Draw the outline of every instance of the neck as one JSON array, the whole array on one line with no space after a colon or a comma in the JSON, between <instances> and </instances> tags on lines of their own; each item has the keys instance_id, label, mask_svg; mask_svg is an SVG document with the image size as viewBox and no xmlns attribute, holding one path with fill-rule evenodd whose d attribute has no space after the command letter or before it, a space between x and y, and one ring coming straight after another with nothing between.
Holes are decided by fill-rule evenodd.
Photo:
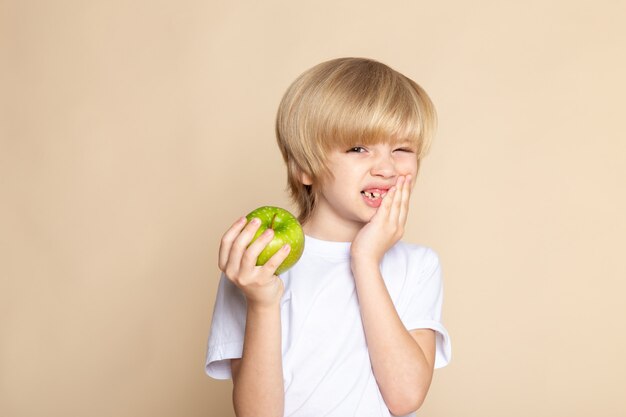
<instances>
[{"instance_id":1,"label":"neck","mask_svg":"<svg viewBox=\"0 0 626 417\"><path fill-rule=\"evenodd\" d=\"M313 216L303 224L303 230L305 234L314 238L322 240L340 242L352 242L361 228L363 227L363 224L358 222L334 222L330 219L321 219L320 216Z\"/></svg>"}]
</instances>

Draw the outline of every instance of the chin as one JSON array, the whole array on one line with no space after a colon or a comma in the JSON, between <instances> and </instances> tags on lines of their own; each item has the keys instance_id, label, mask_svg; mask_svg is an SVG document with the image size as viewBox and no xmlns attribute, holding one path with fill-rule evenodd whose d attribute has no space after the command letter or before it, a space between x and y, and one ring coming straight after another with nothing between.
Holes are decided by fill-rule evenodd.
<instances>
[{"instance_id":1,"label":"chin","mask_svg":"<svg viewBox=\"0 0 626 417\"><path fill-rule=\"evenodd\" d=\"M371 210L367 210L370 212L365 213L358 217L358 222L364 224L369 223L376 213L377 209L373 209Z\"/></svg>"}]
</instances>

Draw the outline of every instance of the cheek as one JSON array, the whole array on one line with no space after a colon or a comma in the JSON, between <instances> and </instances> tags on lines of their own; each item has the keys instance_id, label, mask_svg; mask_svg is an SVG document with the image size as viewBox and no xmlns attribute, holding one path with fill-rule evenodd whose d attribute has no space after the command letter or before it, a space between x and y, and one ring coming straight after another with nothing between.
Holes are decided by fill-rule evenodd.
<instances>
[{"instance_id":1,"label":"cheek","mask_svg":"<svg viewBox=\"0 0 626 417\"><path fill-rule=\"evenodd\" d=\"M399 174L404 176L411 175L414 179L418 170L418 164L416 158L407 158L398 162L397 167Z\"/></svg>"}]
</instances>

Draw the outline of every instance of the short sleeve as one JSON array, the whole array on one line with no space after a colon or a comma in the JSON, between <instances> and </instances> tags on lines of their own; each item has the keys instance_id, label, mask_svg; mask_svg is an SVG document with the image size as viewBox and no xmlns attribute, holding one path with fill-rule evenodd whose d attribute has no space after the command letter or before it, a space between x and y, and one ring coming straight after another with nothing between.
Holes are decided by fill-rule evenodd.
<instances>
[{"instance_id":1,"label":"short sleeve","mask_svg":"<svg viewBox=\"0 0 626 417\"><path fill-rule=\"evenodd\" d=\"M426 248L424 253L415 254L409 265L407 281L402 308L400 314L402 322L408 330L429 328L436 332L436 347L435 368L445 367L451 359L451 345L449 335L442 322L443 284L439 258L433 250Z\"/></svg>"},{"instance_id":2,"label":"short sleeve","mask_svg":"<svg viewBox=\"0 0 626 417\"><path fill-rule=\"evenodd\" d=\"M230 365L230 359L241 358L242 354L245 330L246 310L245 298L240 291L223 273L220 278L208 340L205 371L210 377L217 379L228 379L232 377Z\"/></svg>"}]
</instances>

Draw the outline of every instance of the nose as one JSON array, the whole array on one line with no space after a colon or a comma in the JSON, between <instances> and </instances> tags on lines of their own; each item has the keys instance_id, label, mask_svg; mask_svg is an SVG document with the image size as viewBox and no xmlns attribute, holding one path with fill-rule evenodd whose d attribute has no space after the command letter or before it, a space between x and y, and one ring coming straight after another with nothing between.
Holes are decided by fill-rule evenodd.
<instances>
[{"instance_id":1,"label":"nose","mask_svg":"<svg viewBox=\"0 0 626 417\"><path fill-rule=\"evenodd\" d=\"M383 153L385 154L381 154L375 159L371 169L372 176L376 176L386 178L392 178L397 175L395 162L391 154Z\"/></svg>"}]
</instances>

